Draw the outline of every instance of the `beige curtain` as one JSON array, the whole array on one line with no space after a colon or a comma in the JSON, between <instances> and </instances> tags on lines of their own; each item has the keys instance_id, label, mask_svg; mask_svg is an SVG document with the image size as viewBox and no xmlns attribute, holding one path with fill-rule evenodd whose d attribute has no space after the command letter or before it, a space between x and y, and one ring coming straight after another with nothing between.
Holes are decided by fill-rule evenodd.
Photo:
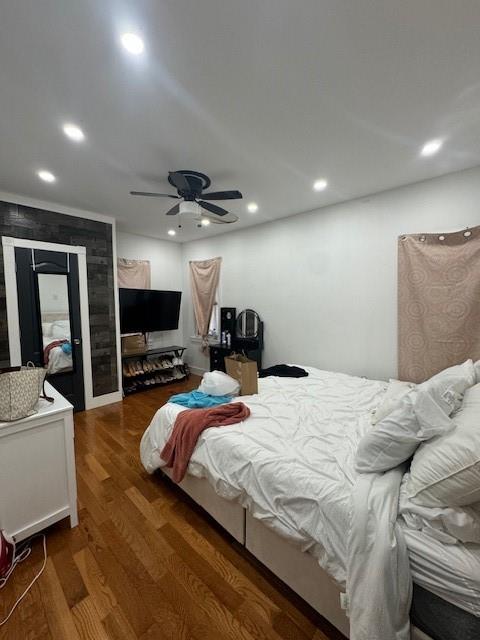
<instances>
[{"instance_id":1,"label":"beige curtain","mask_svg":"<svg viewBox=\"0 0 480 640\"><path fill-rule=\"evenodd\" d=\"M192 299L196 323L199 333L202 338L202 349L205 351L208 347L208 333L210 320L218 286L221 263L221 257L217 257L212 259L201 261L190 261L190 270Z\"/></svg>"},{"instance_id":2,"label":"beige curtain","mask_svg":"<svg viewBox=\"0 0 480 640\"><path fill-rule=\"evenodd\" d=\"M122 288L151 289L151 274L150 261L133 260L118 258L117 262L118 280L118 287Z\"/></svg>"},{"instance_id":3,"label":"beige curtain","mask_svg":"<svg viewBox=\"0 0 480 640\"><path fill-rule=\"evenodd\" d=\"M398 241L398 329L399 375L400 379L416 382L422 382L444 368L464 361L469 358L480 359L480 226L468 230L452 233L401 236Z\"/></svg>"}]
</instances>

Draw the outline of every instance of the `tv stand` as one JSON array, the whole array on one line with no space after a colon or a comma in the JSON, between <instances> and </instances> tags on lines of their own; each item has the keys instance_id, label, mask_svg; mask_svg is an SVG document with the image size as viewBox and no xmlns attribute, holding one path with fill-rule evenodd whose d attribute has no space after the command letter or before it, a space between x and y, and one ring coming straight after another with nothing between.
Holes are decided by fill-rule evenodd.
<instances>
[{"instance_id":1,"label":"tv stand","mask_svg":"<svg viewBox=\"0 0 480 640\"><path fill-rule=\"evenodd\" d=\"M188 367L183 360L183 354L187 348L177 345L154 348L136 352L122 354L122 383L124 395L128 395L160 386L187 379L189 375Z\"/></svg>"}]
</instances>

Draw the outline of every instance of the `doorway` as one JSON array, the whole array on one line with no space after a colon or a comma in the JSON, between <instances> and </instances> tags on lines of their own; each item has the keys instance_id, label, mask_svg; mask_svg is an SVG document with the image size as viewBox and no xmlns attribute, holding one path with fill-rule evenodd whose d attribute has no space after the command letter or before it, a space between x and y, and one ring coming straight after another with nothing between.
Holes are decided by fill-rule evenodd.
<instances>
[{"instance_id":1,"label":"doorway","mask_svg":"<svg viewBox=\"0 0 480 640\"><path fill-rule=\"evenodd\" d=\"M73 406L76 411L83 410L85 405L83 355L82 348L82 333L80 303L78 256L73 253L61 252L30 248L15 247L15 256L21 355L22 364L32 361L37 366L45 366L47 370L47 379Z\"/></svg>"}]
</instances>

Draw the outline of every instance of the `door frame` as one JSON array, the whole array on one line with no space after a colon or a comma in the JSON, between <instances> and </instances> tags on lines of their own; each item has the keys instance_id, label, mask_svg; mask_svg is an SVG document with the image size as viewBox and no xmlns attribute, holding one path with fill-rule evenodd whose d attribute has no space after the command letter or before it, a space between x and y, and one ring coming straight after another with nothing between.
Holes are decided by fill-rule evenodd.
<instances>
[{"instance_id":1,"label":"door frame","mask_svg":"<svg viewBox=\"0 0 480 640\"><path fill-rule=\"evenodd\" d=\"M15 255L15 247L52 251L76 254L78 258L80 308L81 318L83 366L85 409L89 409L123 399L119 391L101 396L93 397L93 391L89 312L87 268L85 247L2 236L2 243L4 258L4 267L10 359L11 366L21 366L21 353L20 332Z\"/></svg>"}]
</instances>

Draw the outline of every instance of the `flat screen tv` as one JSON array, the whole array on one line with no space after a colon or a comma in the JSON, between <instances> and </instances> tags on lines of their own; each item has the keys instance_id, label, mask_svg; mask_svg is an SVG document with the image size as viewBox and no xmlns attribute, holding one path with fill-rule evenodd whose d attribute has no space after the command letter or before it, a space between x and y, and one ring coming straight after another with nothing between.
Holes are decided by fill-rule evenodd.
<instances>
[{"instance_id":1,"label":"flat screen tv","mask_svg":"<svg viewBox=\"0 0 480 640\"><path fill-rule=\"evenodd\" d=\"M120 288L119 292L121 333L149 332L158 331L173 330L178 328L181 297L181 291L166 291Z\"/></svg>"}]
</instances>

